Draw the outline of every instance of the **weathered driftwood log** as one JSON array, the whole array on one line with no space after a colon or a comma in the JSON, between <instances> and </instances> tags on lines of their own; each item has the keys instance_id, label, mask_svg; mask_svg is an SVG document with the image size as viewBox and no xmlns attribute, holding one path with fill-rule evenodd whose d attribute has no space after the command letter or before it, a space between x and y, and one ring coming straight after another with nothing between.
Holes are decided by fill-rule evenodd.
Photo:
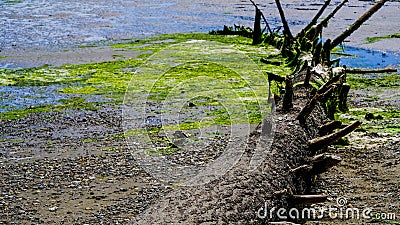
<instances>
[{"instance_id":1,"label":"weathered driftwood log","mask_svg":"<svg viewBox=\"0 0 400 225\"><path fill-rule=\"evenodd\" d=\"M277 111L274 118L286 118L284 119L275 119L275 135L271 147L265 150L265 158L257 169L249 170L249 163L259 143L262 127L261 125L249 138L249 142L245 145L245 151L237 164L224 175L206 184L197 186L179 186L169 194L160 199L152 206L136 218L135 224L198 224L202 223L215 224L268 224L268 222L277 221L279 218L261 218L256 215L260 207L266 208L279 207L288 207L290 203L288 197L273 197L275 192L289 188L293 194L302 195L310 188L306 185L310 177L287 173L288 165L293 168L305 163L305 159L310 159L307 141L318 136L318 126L322 124L325 119L322 107L316 107L307 120L308 125L303 127L296 124L296 110L287 112ZM307 95L297 93L293 100L293 104L297 107L303 107ZM242 145L234 145L238 148L242 148Z\"/></svg>"},{"instance_id":2,"label":"weathered driftwood log","mask_svg":"<svg viewBox=\"0 0 400 225\"><path fill-rule=\"evenodd\" d=\"M341 121L333 120L325 123L319 127L318 126L319 131L319 135L322 136L323 136L330 133L334 130L340 128L342 126L342 122Z\"/></svg>"},{"instance_id":3,"label":"weathered driftwood log","mask_svg":"<svg viewBox=\"0 0 400 225\"><path fill-rule=\"evenodd\" d=\"M323 136L308 141L309 145L309 149L313 152L314 152L319 149L322 149L334 143L340 139L341 138L355 130L357 127L361 125L361 121L355 121L355 122L340 130L334 133Z\"/></svg>"},{"instance_id":4,"label":"weathered driftwood log","mask_svg":"<svg viewBox=\"0 0 400 225\"><path fill-rule=\"evenodd\" d=\"M355 31L365 22L375 13L389 0L380 0L373 5L375 6L373 6L358 19L352 24L341 34L334 39L332 41L331 45L331 49L332 49L341 43Z\"/></svg>"},{"instance_id":5,"label":"weathered driftwood log","mask_svg":"<svg viewBox=\"0 0 400 225\"><path fill-rule=\"evenodd\" d=\"M392 73L397 72L399 71L395 68L391 68L375 69L369 69L351 68L346 68L346 73L357 74L377 73Z\"/></svg>"},{"instance_id":6,"label":"weathered driftwood log","mask_svg":"<svg viewBox=\"0 0 400 225\"><path fill-rule=\"evenodd\" d=\"M292 195L294 196L290 196L291 201L296 205L301 205L312 204L321 203L327 201L328 196L326 195Z\"/></svg>"}]
</instances>

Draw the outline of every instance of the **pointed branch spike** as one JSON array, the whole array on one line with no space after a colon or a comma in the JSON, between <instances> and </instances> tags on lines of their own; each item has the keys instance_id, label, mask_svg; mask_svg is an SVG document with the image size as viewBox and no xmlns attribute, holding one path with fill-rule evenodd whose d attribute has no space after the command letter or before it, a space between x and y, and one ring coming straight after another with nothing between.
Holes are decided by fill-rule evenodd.
<instances>
[{"instance_id":1,"label":"pointed branch spike","mask_svg":"<svg viewBox=\"0 0 400 225\"><path fill-rule=\"evenodd\" d=\"M314 152L315 150L324 148L334 143L341 138L345 136L353 131L359 126L361 125L361 121L357 121L353 123L338 131L334 133L330 134L320 137L312 139L308 141L309 147L310 150Z\"/></svg>"},{"instance_id":2,"label":"pointed branch spike","mask_svg":"<svg viewBox=\"0 0 400 225\"><path fill-rule=\"evenodd\" d=\"M349 1L347 0L343 0L328 16L317 25L318 26L326 26L331 18L333 18L336 13Z\"/></svg>"},{"instance_id":3,"label":"pointed branch spike","mask_svg":"<svg viewBox=\"0 0 400 225\"><path fill-rule=\"evenodd\" d=\"M295 38L298 39L299 37L300 36L306 33L312 26L316 24L318 20L325 10L329 4L330 4L331 0L325 0L325 2L323 6L322 6L318 12L307 26L302 29Z\"/></svg>"},{"instance_id":4,"label":"pointed branch spike","mask_svg":"<svg viewBox=\"0 0 400 225\"><path fill-rule=\"evenodd\" d=\"M293 169L289 169L291 170L289 171L290 173L301 174L309 174L312 170L312 166L310 165L302 165Z\"/></svg>"},{"instance_id":5,"label":"pointed branch spike","mask_svg":"<svg viewBox=\"0 0 400 225\"><path fill-rule=\"evenodd\" d=\"M341 162L343 160L339 157L334 155L325 154L321 154L316 156L312 158L310 163L311 165L305 164L307 165L302 165L293 169L292 169L288 172L293 173L300 175L300 174L305 175L314 175L323 173L327 171Z\"/></svg>"},{"instance_id":6,"label":"pointed branch spike","mask_svg":"<svg viewBox=\"0 0 400 225\"><path fill-rule=\"evenodd\" d=\"M283 9L281 5L280 0L275 0L276 5L278 9L282 22L284 29L284 31L283 31L286 36L291 40L293 40L293 36L290 30L290 28L285 17L285 15Z\"/></svg>"},{"instance_id":7,"label":"pointed branch spike","mask_svg":"<svg viewBox=\"0 0 400 225\"><path fill-rule=\"evenodd\" d=\"M331 121L329 121L322 125L318 127L319 131L319 135L322 136L323 136L330 133L334 130L341 127L342 126L342 122L341 121L333 120Z\"/></svg>"}]
</instances>

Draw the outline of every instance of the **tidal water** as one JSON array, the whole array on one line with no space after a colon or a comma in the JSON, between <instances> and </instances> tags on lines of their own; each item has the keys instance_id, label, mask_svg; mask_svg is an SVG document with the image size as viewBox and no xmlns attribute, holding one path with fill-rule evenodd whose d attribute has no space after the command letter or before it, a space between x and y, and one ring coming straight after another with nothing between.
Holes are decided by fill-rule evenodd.
<instances>
[{"instance_id":1,"label":"tidal water","mask_svg":"<svg viewBox=\"0 0 400 225\"><path fill-rule=\"evenodd\" d=\"M249 1L235 0L230 1L224 0L96 0L0 0L0 48L28 49L45 47L56 48L64 48L70 46L77 46L95 42L136 38L142 38L163 33L194 32L206 32L216 29L220 29L225 25L241 24L247 26L252 26L254 9Z\"/></svg>"}]
</instances>

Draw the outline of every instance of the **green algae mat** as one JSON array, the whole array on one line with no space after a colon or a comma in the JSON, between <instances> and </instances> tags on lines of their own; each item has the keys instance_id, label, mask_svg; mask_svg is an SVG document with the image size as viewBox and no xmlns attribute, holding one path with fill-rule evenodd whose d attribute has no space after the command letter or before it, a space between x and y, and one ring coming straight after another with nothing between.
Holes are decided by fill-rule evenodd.
<instances>
[{"instance_id":1,"label":"green algae mat","mask_svg":"<svg viewBox=\"0 0 400 225\"><path fill-rule=\"evenodd\" d=\"M125 51L140 51L144 53L135 58L89 64L67 65L56 67L45 65L37 68L5 69L0 69L0 85L11 90L21 88L41 88L43 92L49 92L45 87L52 87L51 90L58 98L50 104L41 104L39 99L37 104L12 106L13 105L1 105L0 120L17 119L30 113L56 111L60 111L70 108L79 108L95 110L99 104L110 103L122 104L128 89L129 94L148 92L149 96L145 99L162 103L171 92L178 93L176 88L186 89L187 98L193 99L192 104L212 105L217 103L211 98L203 99L199 94L201 88L209 85L209 90L216 89L220 99L224 97L225 105L232 105L239 98L249 106L245 108L249 112L251 123L258 123L263 116L258 112L264 103L257 100L268 98L269 87L264 71L272 72L283 76L290 72L289 68L282 66L268 65L258 61L263 57L269 57L277 61L283 61L275 48L267 46L252 46L250 39L237 36L220 36L204 34L174 34L160 36L141 40L116 44L110 47ZM147 68L151 64L162 69L164 61L178 56L166 53L174 48L180 48L180 65L170 65L161 78L156 80L147 73L140 72L139 68ZM214 54L214 59L197 58L196 54L204 50L206 43L216 48L207 54ZM230 54L234 60L230 65L223 65L222 60L226 60ZM213 118L221 123L229 123L221 116ZM36 98L36 93L32 92L29 98ZM143 99L143 96L135 96L136 100ZM145 90L142 85L152 85ZM197 45L197 49L193 49L193 45ZM222 52L216 52L220 47ZM20 96L12 96L16 99ZM161 58L156 60L155 56ZM181 85L186 87L175 87ZM255 95L259 99L254 99Z\"/></svg>"}]
</instances>

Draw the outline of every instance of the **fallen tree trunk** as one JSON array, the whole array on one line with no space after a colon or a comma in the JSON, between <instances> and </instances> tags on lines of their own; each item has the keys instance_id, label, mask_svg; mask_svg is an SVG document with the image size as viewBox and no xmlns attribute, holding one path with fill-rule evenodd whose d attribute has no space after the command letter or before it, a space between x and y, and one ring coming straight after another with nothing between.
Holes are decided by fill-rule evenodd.
<instances>
[{"instance_id":1,"label":"fallen tree trunk","mask_svg":"<svg viewBox=\"0 0 400 225\"><path fill-rule=\"evenodd\" d=\"M271 149L266 149L265 159L257 169L249 171L249 164L264 126L259 127L249 138L245 153L237 164L223 176L209 183L199 186L180 186L134 220L136 224L198 224L202 223L209 224L258 224L277 220L276 215L271 218L267 218L259 215L259 211L268 207L289 207L298 202L285 195L273 195L278 191L289 187L294 195L298 197L306 193L308 181L310 177L306 174L300 176L289 172L290 169L312 161L313 156L308 149L308 141L318 136L318 126L323 124L325 117L322 107L317 105L308 117L307 126L300 126L296 119L297 114L307 100L307 95L297 92L293 100L294 109L289 112L278 111L274 118L282 117L286 119L276 120L276 131Z\"/></svg>"}]
</instances>

